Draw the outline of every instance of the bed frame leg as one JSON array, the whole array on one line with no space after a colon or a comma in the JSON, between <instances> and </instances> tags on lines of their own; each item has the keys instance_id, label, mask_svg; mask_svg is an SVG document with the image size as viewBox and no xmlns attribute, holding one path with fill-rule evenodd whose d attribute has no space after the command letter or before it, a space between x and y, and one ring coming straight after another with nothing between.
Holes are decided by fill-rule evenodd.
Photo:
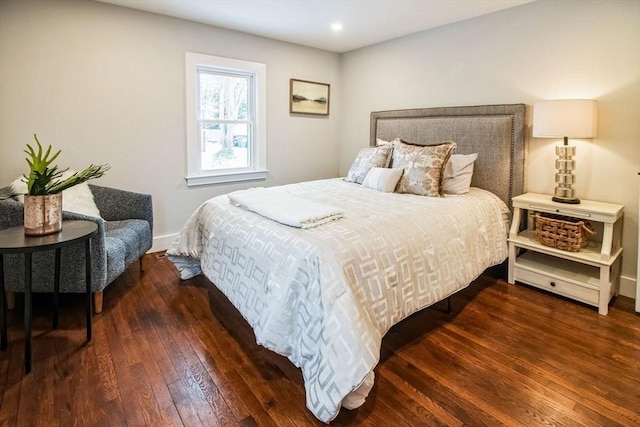
<instances>
[{"instance_id":1,"label":"bed frame leg","mask_svg":"<svg viewBox=\"0 0 640 427\"><path fill-rule=\"evenodd\" d=\"M437 309L435 306L436 304L433 305L428 308L433 309L434 309L438 311L443 312L449 315L450 315L453 313L451 301L451 296L450 296L446 298L447 306L446 310L444 310L438 307ZM440 302L444 300L439 301Z\"/></svg>"}]
</instances>

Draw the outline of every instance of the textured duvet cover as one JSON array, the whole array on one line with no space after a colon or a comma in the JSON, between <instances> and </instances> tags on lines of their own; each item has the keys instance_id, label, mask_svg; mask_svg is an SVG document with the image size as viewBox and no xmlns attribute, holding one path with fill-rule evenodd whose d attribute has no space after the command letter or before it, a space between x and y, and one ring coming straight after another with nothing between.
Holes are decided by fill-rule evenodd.
<instances>
[{"instance_id":1,"label":"textured duvet cover","mask_svg":"<svg viewBox=\"0 0 640 427\"><path fill-rule=\"evenodd\" d=\"M374 368L379 359L382 338L389 328L412 313L435 303L465 287L488 267L502 262L507 256L507 208L498 197L475 187L466 195L441 198L380 192L338 179L328 179L278 187L290 194L344 209L344 218L306 230L283 225L231 204L225 195L210 199L194 212L167 253L185 280L203 272L229 299L253 328L258 343L288 358L303 371L307 406L318 419L328 423L337 415L344 400L369 391Z\"/></svg>"}]
</instances>

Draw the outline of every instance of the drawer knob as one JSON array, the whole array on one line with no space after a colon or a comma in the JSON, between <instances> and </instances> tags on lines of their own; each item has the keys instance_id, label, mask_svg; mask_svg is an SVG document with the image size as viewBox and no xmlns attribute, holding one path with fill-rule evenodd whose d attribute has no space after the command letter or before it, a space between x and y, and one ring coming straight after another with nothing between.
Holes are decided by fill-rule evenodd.
<instances>
[{"instance_id":1,"label":"drawer knob","mask_svg":"<svg viewBox=\"0 0 640 427\"><path fill-rule=\"evenodd\" d=\"M550 282L550 286L553 287L557 286L556 285L556 283L554 282Z\"/></svg>"}]
</instances>

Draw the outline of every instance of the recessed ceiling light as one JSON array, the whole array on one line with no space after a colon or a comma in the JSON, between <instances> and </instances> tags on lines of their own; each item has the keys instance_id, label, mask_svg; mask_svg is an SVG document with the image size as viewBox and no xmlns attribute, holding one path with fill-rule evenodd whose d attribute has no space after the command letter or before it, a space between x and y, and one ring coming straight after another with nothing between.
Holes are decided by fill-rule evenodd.
<instances>
[{"instance_id":1,"label":"recessed ceiling light","mask_svg":"<svg viewBox=\"0 0 640 427\"><path fill-rule=\"evenodd\" d=\"M338 32L342 30L343 28L342 24L338 22L331 24L331 30L335 32Z\"/></svg>"}]
</instances>

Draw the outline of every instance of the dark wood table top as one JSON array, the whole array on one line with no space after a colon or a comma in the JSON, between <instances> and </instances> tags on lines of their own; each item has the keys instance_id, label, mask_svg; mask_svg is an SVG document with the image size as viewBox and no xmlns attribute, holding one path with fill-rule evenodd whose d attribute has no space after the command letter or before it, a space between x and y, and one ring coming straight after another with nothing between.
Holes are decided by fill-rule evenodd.
<instances>
[{"instance_id":1,"label":"dark wood table top","mask_svg":"<svg viewBox=\"0 0 640 427\"><path fill-rule=\"evenodd\" d=\"M42 236L25 236L23 225L0 230L0 253L15 253L36 252L40 251L60 248L76 241L80 241L90 237L97 233L98 226L95 222L80 220L75 220L71 221L62 221L62 231L55 233Z\"/></svg>"}]
</instances>

